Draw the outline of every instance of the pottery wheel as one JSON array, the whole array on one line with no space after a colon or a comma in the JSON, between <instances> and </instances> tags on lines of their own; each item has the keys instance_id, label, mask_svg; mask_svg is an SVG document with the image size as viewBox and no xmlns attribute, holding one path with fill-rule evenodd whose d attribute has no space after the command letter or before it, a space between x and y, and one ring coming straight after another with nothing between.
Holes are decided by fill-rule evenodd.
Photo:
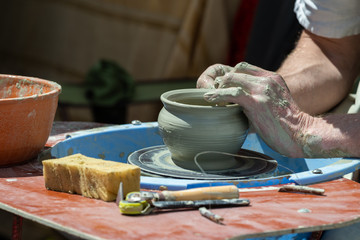
<instances>
[{"instance_id":1,"label":"pottery wheel","mask_svg":"<svg viewBox=\"0 0 360 240\"><path fill-rule=\"evenodd\" d=\"M233 180L270 172L277 167L277 161L263 154L249 150L241 149L238 154L244 156L249 156L247 157L235 157L237 164L233 167L231 169L206 171L205 173L197 171L181 168L172 161L170 152L165 145L159 145L138 150L129 155L128 159L128 163L138 166L145 173L160 176L188 179L207 180L217 180L221 179L226 180ZM259 159L255 159L250 157L261 158Z\"/></svg>"}]
</instances>

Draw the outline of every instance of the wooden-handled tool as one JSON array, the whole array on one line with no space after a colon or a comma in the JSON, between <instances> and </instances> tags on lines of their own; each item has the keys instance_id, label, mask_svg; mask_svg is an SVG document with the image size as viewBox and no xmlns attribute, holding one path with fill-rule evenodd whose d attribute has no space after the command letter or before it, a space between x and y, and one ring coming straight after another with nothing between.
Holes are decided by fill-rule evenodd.
<instances>
[{"instance_id":1,"label":"wooden-handled tool","mask_svg":"<svg viewBox=\"0 0 360 240\"><path fill-rule=\"evenodd\" d=\"M146 192L148 191L133 192L129 193L126 197L129 201L140 201L144 200L161 201L185 201L190 200L194 201L199 200L207 200L228 199L239 198L239 193L238 188L234 185L228 185L224 186L207 187L190 189L185 190L173 191L167 191L167 190L159 192Z\"/></svg>"},{"instance_id":2,"label":"wooden-handled tool","mask_svg":"<svg viewBox=\"0 0 360 240\"><path fill-rule=\"evenodd\" d=\"M325 191L324 189L310 187L306 186L292 185L285 185L279 188L279 192L293 192L306 193L318 195L324 195Z\"/></svg>"}]
</instances>

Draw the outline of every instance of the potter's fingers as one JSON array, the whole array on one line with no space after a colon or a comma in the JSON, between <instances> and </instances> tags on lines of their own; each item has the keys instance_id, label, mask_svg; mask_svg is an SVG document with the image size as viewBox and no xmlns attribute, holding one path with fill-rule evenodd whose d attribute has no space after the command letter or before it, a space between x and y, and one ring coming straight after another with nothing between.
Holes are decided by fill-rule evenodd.
<instances>
[{"instance_id":1,"label":"potter's fingers","mask_svg":"<svg viewBox=\"0 0 360 240\"><path fill-rule=\"evenodd\" d=\"M255 76L270 76L274 74L276 74L275 73L261 68L250 64L246 62L240 62L234 67L233 72L237 73L241 73L248 74Z\"/></svg>"},{"instance_id":2,"label":"potter's fingers","mask_svg":"<svg viewBox=\"0 0 360 240\"><path fill-rule=\"evenodd\" d=\"M232 71L233 68L232 67L220 64L216 64L207 68L200 76L197 81L197 88L214 88L214 81L217 77L222 76L231 71Z\"/></svg>"},{"instance_id":3,"label":"potter's fingers","mask_svg":"<svg viewBox=\"0 0 360 240\"><path fill-rule=\"evenodd\" d=\"M204 94L204 99L209 102L214 103L220 103L227 102L240 103L242 97L247 95L247 93L240 87L233 87L231 88L218 89L211 91L210 91Z\"/></svg>"},{"instance_id":4,"label":"potter's fingers","mask_svg":"<svg viewBox=\"0 0 360 240\"><path fill-rule=\"evenodd\" d=\"M214 79L206 75L201 75L198 79L196 84L196 88L203 88L210 89L215 88L214 85Z\"/></svg>"},{"instance_id":5,"label":"potter's fingers","mask_svg":"<svg viewBox=\"0 0 360 240\"><path fill-rule=\"evenodd\" d=\"M251 65L245 62L242 62L238 64L230 74L234 73L235 74L240 74L238 80L240 81L245 79L243 74L247 75L248 79L252 81L256 79L264 84L270 84L274 84L275 82L281 86L289 91L289 90L282 76L275 72L268 71L253 65ZM248 76L252 76L256 78L251 78Z\"/></svg>"},{"instance_id":6,"label":"potter's fingers","mask_svg":"<svg viewBox=\"0 0 360 240\"><path fill-rule=\"evenodd\" d=\"M249 89L253 87L256 84L262 81L262 77L253 76L248 74L238 73L227 73L226 75L221 77L217 77L214 82L215 88L225 88L236 87L240 87L244 89Z\"/></svg>"}]
</instances>

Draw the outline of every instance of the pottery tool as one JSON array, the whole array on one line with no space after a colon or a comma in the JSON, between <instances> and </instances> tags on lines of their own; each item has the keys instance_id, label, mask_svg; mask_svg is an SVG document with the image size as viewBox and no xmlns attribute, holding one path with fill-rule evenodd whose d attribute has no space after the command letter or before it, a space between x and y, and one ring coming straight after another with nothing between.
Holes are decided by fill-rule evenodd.
<instances>
[{"instance_id":1,"label":"pottery tool","mask_svg":"<svg viewBox=\"0 0 360 240\"><path fill-rule=\"evenodd\" d=\"M227 199L239 198L239 192L238 188L234 185L228 185L224 186L220 186L197 188L178 191L167 191L167 190L159 192L150 192L146 191L134 192L129 193L126 198L131 201L147 200L160 201L173 201L204 200Z\"/></svg>"},{"instance_id":2,"label":"pottery tool","mask_svg":"<svg viewBox=\"0 0 360 240\"><path fill-rule=\"evenodd\" d=\"M207 218L212 221L219 224L223 224L223 222L224 218L216 214L215 214L209 210L204 207L200 207L199 210L200 214L206 218Z\"/></svg>"},{"instance_id":3,"label":"pottery tool","mask_svg":"<svg viewBox=\"0 0 360 240\"><path fill-rule=\"evenodd\" d=\"M197 208L205 206L218 207L226 207L243 206L251 204L248 199L239 199L239 195L237 187L233 185L224 186L208 187L176 191L148 192L144 191L128 193L124 201L123 196L122 183L120 183L117 200L118 205L121 213L131 215L148 214L154 209L165 209L188 208Z\"/></svg>"},{"instance_id":4,"label":"pottery tool","mask_svg":"<svg viewBox=\"0 0 360 240\"><path fill-rule=\"evenodd\" d=\"M317 188L310 187L301 185L283 185L285 186L277 187L271 186L256 188L239 188L239 193L253 192L258 191L272 191L276 190L280 192L287 192L302 193L306 193L320 195L324 195L325 193L325 189Z\"/></svg>"},{"instance_id":5,"label":"pottery tool","mask_svg":"<svg viewBox=\"0 0 360 240\"><path fill-rule=\"evenodd\" d=\"M251 202L247 199L242 199L236 198L238 199L227 199L207 200L185 201L152 201L152 204L155 208L160 209L169 209L186 208L190 208L211 207L231 207L244 206L248 206Z\"/></svg>"},{"instance_id":6,"label":"pottery tool","mask_svg":"<svg viewBox=\"0 0 360 240\"><path fill-rule=\"evenodd\" d=\"M217 208L220 207L231 207L248 206L251 202L247 199L227 199L207 200L185 201L150 201L142 200L133 202L126 199L119 202L119 208L121 213L127 215L145 215L150 213L154 210L163 209L183 209L207 207Z\"/></svg>"},{"instance_id":7,"label":"pottery tool","mask_svg":"<svg viewBox=\"0 0 360 240\"><path fill-rule=\"evenodd\" d=\"M281 192L291 192L308 193L318 195L324 195L325 191L324 189L310 187L298 185L285 185L281 187L280 187L278 191Z\"/></svg>"}]
</instances>

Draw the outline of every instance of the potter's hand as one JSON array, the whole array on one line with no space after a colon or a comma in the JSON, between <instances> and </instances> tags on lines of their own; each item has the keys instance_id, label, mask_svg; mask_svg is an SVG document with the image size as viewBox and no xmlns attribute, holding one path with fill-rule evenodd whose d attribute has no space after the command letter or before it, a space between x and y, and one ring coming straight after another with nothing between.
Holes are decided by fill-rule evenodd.
<instances>
[{"instance_id":1,"label":"potter's hand","mask_svg":"<svg viewBox=\"0 0 360 240\"><path fill-rule=\"evenodd\" d=\"M219 77L221 77L234 70L233 69L232 67L220 64L216 64L207 68L200 76L197 81L197 88L215 88L214 84L216 79Z\"/></svg>"},{"instance_id":2,"label":"potter's hand","mask_svg":"<svg viewBox=\"0 0 360 240\"><path fill-rule=\"evenodd\" d=\"M216 78L214 84L218 89L210 91L203 96L207 101L216 103L223 102L232 102L240 105L256 131L267 143L272 148L282 154L295 157L303 156L303 149L301 145L301 137L298 136L301 128L305 127L311 117L300 110L292 98L288 89L284 81L281 76L277 74L246 63L240 63L231 71L220 77Z\"/></svg>"}]
</instances>

